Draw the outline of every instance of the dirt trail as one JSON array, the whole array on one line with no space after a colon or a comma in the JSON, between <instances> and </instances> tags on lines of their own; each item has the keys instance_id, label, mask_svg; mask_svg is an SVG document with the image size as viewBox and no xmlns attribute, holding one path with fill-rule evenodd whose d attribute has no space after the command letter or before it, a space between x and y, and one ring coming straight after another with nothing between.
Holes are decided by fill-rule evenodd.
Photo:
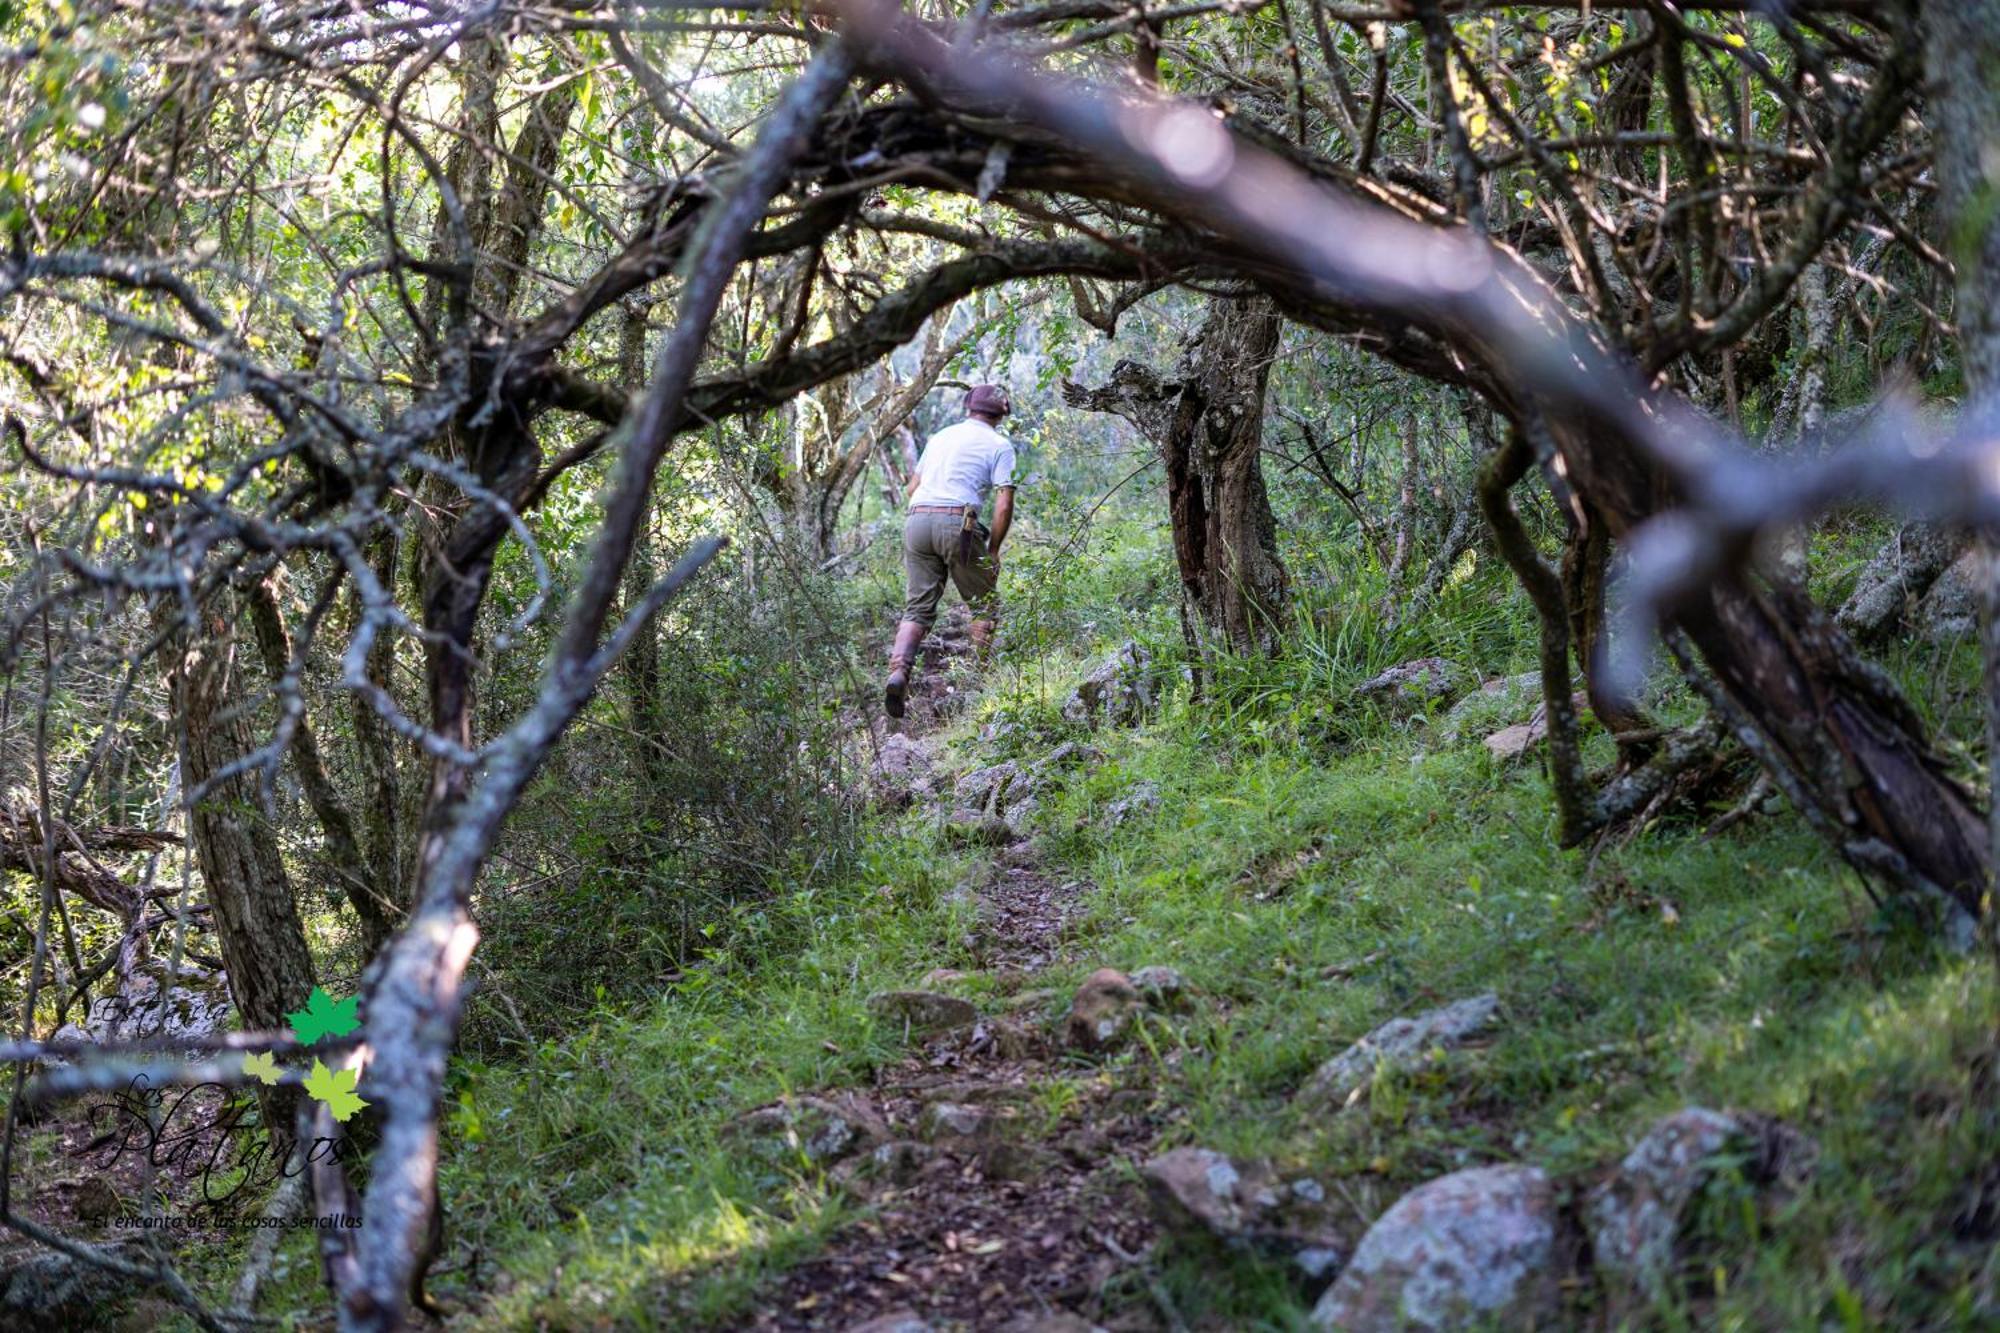
<instances>
[{"instance_id":1,"label":"dirt trail","mask_svg":"<svg viewBox=\"0 0 2000 1333\"><path fill-rule=\"evenodd\" d=\"M879 1121L876 1147L835 1167L832 1174L862 1205L859 1217L835 1234L821 1254L789 1271L759 1296L753 1329L855 1331L900 1313L912 1318L896 1332L1080 1328L1149 1329L1158 1326L1146 1310L1110 1316L1099 1293L1152 1245L1154 1224L1123 1160L1144 1161L1165 1122L1148 1089L1124 1086L1066 1049L1045 1018L1069 997L1041 988L1040 972L1072 954L1063 927L1085 886L1048 875L1028 838L1017 838L979 853L989 863L972 878L981 920L975 953L1010 993L1004 1011L923 1042L856 1093ZM902 731L915 738L937 730L963 698L951 692L952 662L969 653L962 618L952 617L929 640ZM935 978L920 984L950 992L949 978ZM1057 1323L1065 1313L1086 1322Z\"/></svg>"}]
</instances>

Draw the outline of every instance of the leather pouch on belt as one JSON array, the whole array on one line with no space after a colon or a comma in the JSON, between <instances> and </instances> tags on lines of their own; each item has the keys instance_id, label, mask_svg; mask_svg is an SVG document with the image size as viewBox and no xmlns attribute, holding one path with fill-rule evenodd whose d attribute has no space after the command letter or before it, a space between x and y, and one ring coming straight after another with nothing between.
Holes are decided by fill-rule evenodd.
<instances>
[{"instance_id":1,"label":"leather pouch on belt","mask_svg":"<svg viewBox=\"0 0 2000 1333\"><path fill-rule=\"evenodd\" d=\"M964 512L961 531L959 535L956 551L956 559L958 563L969 564L974 561L977 542L977 512L969 507Z\"/></svg>"}]
</instances>

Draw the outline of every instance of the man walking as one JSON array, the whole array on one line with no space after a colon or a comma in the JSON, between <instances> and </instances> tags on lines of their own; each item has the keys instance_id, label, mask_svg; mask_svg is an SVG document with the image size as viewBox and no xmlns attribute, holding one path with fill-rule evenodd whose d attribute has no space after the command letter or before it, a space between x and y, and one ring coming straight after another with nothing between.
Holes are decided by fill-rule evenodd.
<instances>
[{"instance_id":1,"label":"man walking","mask_svg":"<svg viewBox=\"0 0 2000 1333\"><path fill-rule=\"evenodd\" d=\"M974 385L965 398L966 419L935 434L927 442L909 484L909 506L904 532L906 602L891 655L885 690L885 709L891 718L901 718L918 646L934 620L948 575L972 612L971 638L982 660L990 649L998 610L998 555L1012 521L1015 449L996 427L1011 412L1008 394L1001 385ZM991 528L980 521L979 513L989 491L994 495Z\"/></svg>"}]
</instances>

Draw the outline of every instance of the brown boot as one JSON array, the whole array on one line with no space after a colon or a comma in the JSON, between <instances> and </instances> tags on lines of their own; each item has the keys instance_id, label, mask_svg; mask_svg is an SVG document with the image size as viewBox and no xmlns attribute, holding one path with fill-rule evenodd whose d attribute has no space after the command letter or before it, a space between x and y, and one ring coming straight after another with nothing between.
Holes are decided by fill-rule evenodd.
<instances>
[{"instance_id":1,"label":"brown boot","mask_svg":"<svg viewBox=\"0 0 2000 1333\"><path fill-rule=\"evenodd\" d=\"M889 665L889 673L885 682L884 701L885 710L890 718L901 719L905 712L905 696L918 649L925 632L925 627L913 621L902 621L899 626Z\"/></svg>"},{"instance_id":2,"label":"brown boot","mask_svg":"<svg viewBox=\"0 0 2000 1333\"><path fill-rule=\"evenodd\" d=\"M969 626L969 635L977 662L983 664L990 658L996 627L995 621L974 619Z\"/></svg>"}]
</instances>

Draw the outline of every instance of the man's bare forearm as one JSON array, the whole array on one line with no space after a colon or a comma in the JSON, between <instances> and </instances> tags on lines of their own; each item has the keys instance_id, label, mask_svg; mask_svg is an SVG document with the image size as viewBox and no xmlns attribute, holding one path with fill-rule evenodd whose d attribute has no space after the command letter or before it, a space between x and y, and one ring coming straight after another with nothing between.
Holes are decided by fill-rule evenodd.
<instances>
[{"instance_id":1,"label":"man's bare forearm","mask_svg":"<svg viewBox=\"0 0 2000 1333\"><path fill-rule=\"evenodd\" d=\"M1010 488L998 488L995 493L993 518L989 528L989 555L997 558L1012 521L1014 491Z\"/></svg>"}]
</instances>

